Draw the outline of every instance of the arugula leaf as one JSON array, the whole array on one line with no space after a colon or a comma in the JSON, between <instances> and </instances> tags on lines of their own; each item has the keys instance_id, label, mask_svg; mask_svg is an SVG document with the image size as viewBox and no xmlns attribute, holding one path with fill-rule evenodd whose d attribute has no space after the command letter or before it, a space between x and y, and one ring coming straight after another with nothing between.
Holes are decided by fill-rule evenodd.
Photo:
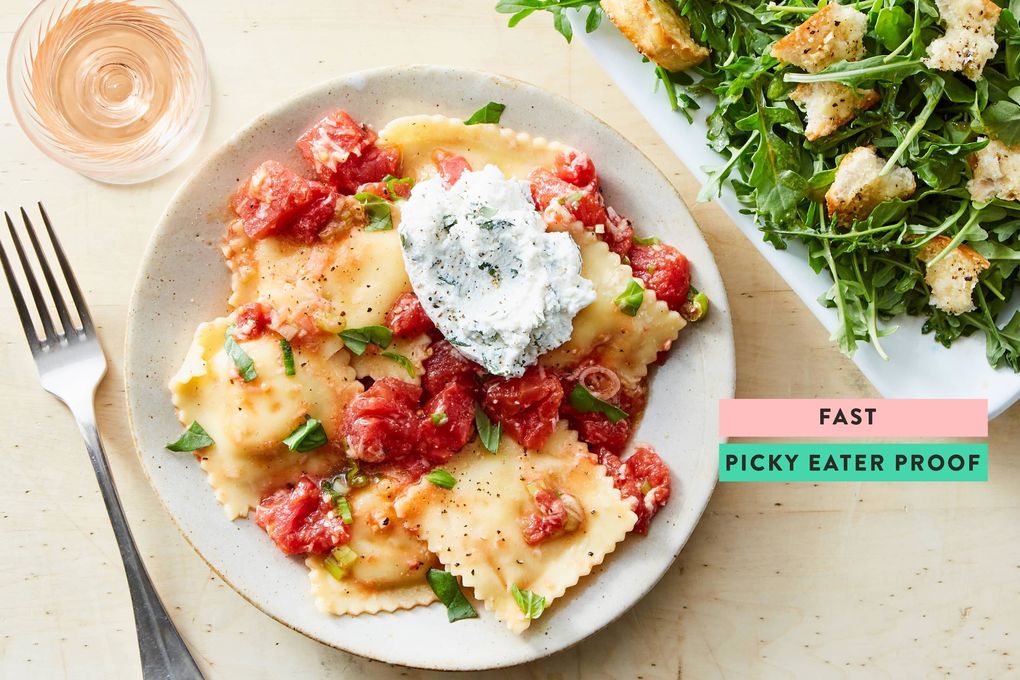
<instances>
[{"instance_id":1,"label":"arugula leaf","mask_svg":"<svg viewBox=\"0 0 1020 680\"><path fill-rule=\"evenodd\" d=\"M552 14L554 27L569 43L573 36L573 30L563 10L575 8L587 8L588 12L585 24L585 30L589 33L597 29L601 21L601 10L598 0L498 0L496 7L497 12L512 15L507 26L512 28L525 18L537 11L548 11Z\"/></svg>"},{"instance_id":2,"label":"arugula leaf","mask_svg":"<svg viewBox=\"0 0 1020 680\"><path fill-rule=\"evenodd\" d=\"M570 403L573 408L580 412L596 412L601 413L607 416L611 423L615 423L621 420L628 418L629 414L616 406L600 399L591 394L591 392L578 382L572 390L569 396Z\"/></svg>"},{"instance_id":3,"label":"arugula leaf","mask_svg":"<svg viewBox=\"0 0 1020 680\"><path fill-rule=\"evenodd\" d=\"M233 336L235 326L231 324L226 330L224 349L235 365L240 376L245 382L249 382L255 379L257 375L252 358L242 349Z\"/></svg>"},{"instance_id":4,"label":"arugula leaf","mask_svg":"<svg viewBox=\"0 0 1020 680\"><path fill-rule=\"evenodd\" d=\"M544 611L546 604L545 598L529 590L522 590L516 584L512 584L511 591L514 598L520 609L528 619L536 619L540 617Z\"/></svg>"},{"instance_id":5,"label":"arugula leaf","mask_svg":"<svg viewBox=\"0 0 1020 680\"><path fill-rule=\"evenodd\" d=\"M384 326L374 325L340 331L339 335L348 349L358 356L363 355L370 343L385 350L392 343L392 331Z\"/></svg>"},{"instance_id":6,"label":"arugula leaf","mask_svg":"<svg viewBox=\"0 0 1020 680\"><path fill-rule=\"evenodd\" d=\"M632 317L636 315L643 302L644 296L644 289L640 283L635 279L631 279L623 292L615 298L614 303L624 314Z\"/></svg>"},{"instance_id":7,"label":"arugula leaf","mask_svg":"<svg viewBox=\"0 0 1020 680\"><path fill-rule=\"evenodd\" d=\"M364 229L367 232L387 231L393 229L391 204L385 199L371 192L358 192L352 197L361 203L368 221Z\"/></svg>"},{"instance_id":8,"label":"arugula leaf","mask_svg":"<svg viewBox=\"0 0 1020 680\"><path fill-rule=\"evenodd\" d=\"M988 107L983 114L984 127L990 135L1008 146L1020 145L1020 105L1010 100L1002 100Z\"/></svg>"},{"instance_id":9,"label":"arugula leaf","mask_svg":"<svg viewBox=\"0 0 1020 680\"><path fill-rule=\"evenodd\" d=\"M483 107L471 115L468 119L464 121L464 125L487 124L498 124L502 114L506 107L503 103L489 102Z\"/></svg>"},{"instance_id":10,"label":"arugula leaf","mask_svg":"<svg viewBox=\"0 0 1020 680\"><path fill-rule=\"evenodd\" d=\"M197 421L192 421L188 428L184 431L178 439L166 445L167 449L174 452L190 452L211 446L215 443L213 440Z\"/></svg>"},{"instance_id":11,"label":"arugula leaf","mask_svg":"<svg viewBox=\"0 0 1020 680\"><path fill-rule=\"evenodd\" d=\"M497 422L494 426L487 415L480 407L476 405L475 414L475 421L477 430L481 441L487 450L494 454L497 453L501 436L501 424Z\"/></svg>"},{"instance_id":12,"label":"arugula leaf","mask_svg":"<svg viewBox=\"0 0 1020 680\"><path fill-rule=\"evenodd\" d=\"M452 489L456 484L456 480L447 470L440 468L436 468L425 475L425 479L435 485L445 489Z\"/></svg>"},{"instance_id":13,"label":"arugula leaf","mask_svg":"<svg viewBox=\"0 0 1020 680\"><path fill-rule=\"evenodd\" d=\"M306 421L295 429L283 442L291 451L306 452L319 448L327 443L328 439L320 421L306 415Z\"/></svg>"},{"instance_id":14,"label":"arugula leaf","mask_svg":"<svg viewBox=\"0 0 1020 680\"><path fill-rule=\"evenodd\" d=\"M413 364L409 358L396 352L388 351L384 351L382 356L390 359L402 366L412 379L416 377L416 370Z\"/></svg>"},{"instance_id":15,"label":"arugula leaf","mask_svg":"<svg viewBox=\"0 0 1020 680\"><path fill-rule=\"evenodd\" d=\"M286 338L281 338L279 342L281 349L286 376L294 376L296 372L292 347Z\"/></svg>"},{"instance_id":16,"label":"arugula leaf","mask_svg":"<svg viewBox=\"0 0 1020 680\"><path fill-rule=\"evenodd\" d=\"M448 619L450 623L469 618L477 618L478 614L474 608L464 595L455 576L443 570L430 568L426 574L426 580L437 597L447 608Z\"/></svg>"}]
</instances>

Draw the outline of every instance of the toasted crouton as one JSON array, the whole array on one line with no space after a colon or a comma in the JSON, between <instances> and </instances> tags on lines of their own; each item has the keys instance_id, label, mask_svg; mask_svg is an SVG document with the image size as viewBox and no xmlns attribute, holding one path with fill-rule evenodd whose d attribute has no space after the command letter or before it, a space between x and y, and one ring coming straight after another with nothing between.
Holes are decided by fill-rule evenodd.
<instances>
[{"instance_id":1,"label":"toasted crouton","mask_svg":"<svg viewBox=\"0 0 1020 680\"><path fill-rule=\"evenodd\" d=\"M789 34L774 44L771 51L772 56L780 60L797 66L810 73L818 72L839 61L856 61L864 56L863 38L867 29L867 16L854 8L831 2L813 15Z\"/></svg>"},{"instance_id":2,"label":"toasted crouton","mask_svg":"<svg viewBox=\"0 0 1020 680\"><path fill-rule=\"evenodd\" d=\"M879 101L879 94L871 89L857 91L843 84L834 82L801 83L791 94L791 98L805 109L807 121L805 136L808 140L813 140L829 135L850 121L860 112L869 108Z\"/></svg>"},{"instance_id":3,"label":"toasted crouton","mask_svg":"<svg viewBox=\"0 0 1020 680\"><path fill-rule=\"evenodd\" d=\"M668 71L680 71L697 65L708 56L710 50L692 40L689 22L664 0L601 0L600 4L607 16L644 56Z\"/></svg>"},{"instance_id":4,"label":"toasted crouton","mask_svg":"<svg viewBox=\"0 0 1020 680\"><path fill-rule=\"evenodd\" d=\"M916 187L915 179L910 169L900 166L883 176L879 175L885 165L885 160L878 156L873 146L855 148L843 158L837 168L834 181L825 196L829 214L832 219L843 224L866 218L877 205L887 200L907 197L913 194Z\"/></svg>"},{"instance_id":5,"label":"toasted crouton","mask_svg":"<svg viewBox=\"0 0 1020 680\"><path fill-rule=\"evenodd\" d=\"M962 72L972 80L978 80L987 61L996 55L998 47L993 34L1002 8L990 0L936 0L942 22L946 28L945 35L934 40L927 46L927 56L922 60L925 65L933 69Z\"/></svg>"},{"instance_id":6,"label":"toasted crouton","mask_svg":"<svg viewBox=\"0 0 1020 680\"><path fill-rule=\"evenodd\" d=\"M977 252L965 244L960 244L935 264L926 266L925 279L931 290L930 304L947 313L957 315L974 310L975 306L972 298L980 273L989 267L989 262ZM939 235L923 246L918 255L919 259L927 264L950 244L951 238Z\"/></svg>"},{"instance_id":7,"label":"toasted crouton","mask_svg":"<svg viewBox=\"0 0 1020 680\"><path fill-rule=\"evenodd\" d=\"M970 155L968 159L971 166L973 177L968 183L968 190L974 200L984 202L996 198L1011 201L1020 201L1020 146L1009 147L997 140L993 140L984 148Z\"/></svg>"}]
</instances>

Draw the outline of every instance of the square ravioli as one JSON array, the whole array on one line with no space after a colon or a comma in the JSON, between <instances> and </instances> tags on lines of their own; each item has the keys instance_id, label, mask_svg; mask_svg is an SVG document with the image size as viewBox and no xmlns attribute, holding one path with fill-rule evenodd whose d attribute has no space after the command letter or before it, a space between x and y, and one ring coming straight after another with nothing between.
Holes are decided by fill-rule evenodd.
<instances>
[{"instance_id":1,"label":"square ravioli","mask_svg":"<svg viewBox=\"0 0 1020 680\"><path fill-rule=\"evenodd\" d=\"M561 422L544 447L537 451L524 450L506 435L501 439L497 453L492 455L476 438L445 466L457 481L453 489L445 489L424 479L406 490L395 502L395 510L407 528L423 539L449 572L459 577L464 586L473 589L476 597L515 633L522 633L532 622L520 609L511 590L513 586L540 595L548 606L613 551L636 522L636 516L584 444ZM578 526L533 545L525 539L524 526L537 509L533 496L536 487L572 496L581 512Z\"/></svg>"}]
</instances>

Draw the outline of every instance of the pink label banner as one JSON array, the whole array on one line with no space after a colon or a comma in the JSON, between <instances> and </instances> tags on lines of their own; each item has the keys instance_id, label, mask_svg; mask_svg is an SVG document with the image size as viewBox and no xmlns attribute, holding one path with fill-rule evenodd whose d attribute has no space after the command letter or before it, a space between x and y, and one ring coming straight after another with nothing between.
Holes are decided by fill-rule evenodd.
<instances>
[{"instance_id":1,"label":"pink label banner","mask_svg":"<svg viewBox=\"0 0 1020 680\"><path fill-rule=\"evenodd\" d=\"M720 437L802 438L806 437L848 438L853 437L900 437L923 438L958 437L988 437L988 411L986 399L731 399L720 401Z\"/></svg>"}]
</instances>

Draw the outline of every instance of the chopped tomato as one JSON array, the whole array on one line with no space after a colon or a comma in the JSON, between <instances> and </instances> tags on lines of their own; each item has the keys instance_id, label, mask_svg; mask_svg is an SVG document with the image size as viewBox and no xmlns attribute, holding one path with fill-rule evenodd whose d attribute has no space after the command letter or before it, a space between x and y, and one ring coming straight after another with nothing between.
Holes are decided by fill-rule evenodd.
<instances>
[{"instance_id":1,"label":"chopped tomato","mask_svg":"<svg viewBox=\"0 0 1020 680\"><path fill-rule=\"evenodd\" d=\"M536 545L564 530L567 522L568 514L564 503L556 493L547 489L539 489L532 497L537 510L525 518L521 524L526 542L531 545Z\"/></svg>"},{"instance_id":2,"label":"chopped tomato","mask_svg":"<svg viewBox=\"0 0 1020 680\"><path fill-rule=\"evenodd\" d=\"M349 448L349 455L364 462L379 462L405 457L415 451L418 437L418 408L421 390L417 385L388 377L377 381L369 388L354 398L347 407L343 418L342 431Z\"/></svg>"},{"instance_id":3,"label":"chopped tomato","mask_svg":"<svg viewBox=\"0 0 1020 680\"><path fill-rule=\"evenodd\" d=\"M437 395L447 385L458 382L464 385L476 396L478 392L478 378L484 373L484 369L460 353L452 344L445 340L439 340L430 345L430 355L424 360L423 365L422 387L426 396L431 397Z\"/></svg>"},{"instance_id":4,"label":"chopped tomato","mask_svg":"<svg viewBox=\"0 0 1020 680\"><path fill-rule=\"evenodd\" d=\"M268 328L271 322L271 315L269 310L260 303L249 303L238 308L235 315L233 335L236 340L241 341L253 340L261 336Z\"/></svg>"},{"instance_id":5,"label":"chopped tomato","mask_svg":"<svg viewBox=\"0 0 1020 680\"><path fill-rule=\"evenodd\" d=\"M553 373L546 371L542 366L530 367L523 376L515 378L494 378L485 385L482 406L487 415L501 423L508 434L523 447L530 449L538 449L542 447L555 428L564 394L560 381Z\"/></svg>"},{"instance_id":6,"label":"chopped tomato","mask_svg":"<svg viewBox=\"0 0 1020 680\"><path fill-rule=\"evenodd\" d=\"M332 503L325 499L316 483L305 475L291 488L283 488L264 498L256 509L255 517L257 525L262 527L285 555L306 554L325 554L350 539L349 527L332 511Z\"/></svg>"},{"instance_id":7,"label":"chopped tomato","mask_svg":"<svg viewBox=\"0 0 1020 680\"><path fill-rule=\"evenodd\" d=\"M422 455L431 462L437 464L445 462L456 452L463 448L472 437L474 430L474 391L462 382L453 382L445 387L425 404L422 414L419 445Z\"/></svg>"},{"instance_id":8,"label":"chopped tomato","mask_svg":"<svg viewBox=\"0 0 1020 680\"><path fill-rule=\"evenodd\" d=\"M251 238L260 239L285 229L304 217L301 228L302 233L315 232L326 224L332 216L332 203L335 199L330 188L321 183L303 178L277 161L269 160L260 165L240 188L233 198L232 206L241 220L245 233ZM328 204L329 210L323 210Z\"/></svg>"},{"instance_id":9,"label":"chopped tomato","mask_svg":"<svg viewBox=\"0 0 1020 680\"><path fill-rule=\"evenodd\" d=\"M390 201L402 198L406 199L410 196L413 186L410 180L397 180L391 182L383 181L371 182L363 184L357 187L356 193L370 193Z\"/></svg>"},{"instance_id":10,"label":"chopped tomato","mask_svg":"<svg viewBox=\"0 0 1020 680\"><path fill-rule=\"evenodd\" d=\"M560 179L578 187L591 185L597 187L598 181L594 164L591 159L586 153L572 149L558 154L553 165L554 174Z\"/></svg>"},{"instance_id":11,"label":"chopped tomato","mask_svg":"<svg viewBox=\"0 0 1020 680\"><path fill-rule=\"evenodd\" d=\"M633 245L633 228L630 220L620 215L610 206L607 210L608 223L606 225L606 230L602 237L611 250L622 257L627 257Z\"/></svg>"},{"instance_id":12,"label":"chopped tomato","mask_svg":"<svg viewBox=\"0 0 1020 680\"><path fill-rule=\"evenodd\" d=\"M295 238L305 243L314 243L323 229L334 217L337 196L335 192L330 191L328 195L309 206L288 228L287 232Z\"/></svg>"},{"instance_id":13,"label":"chopped tomato","mask_svg":"<svg viewBox=\"0 0 1020 680\"><path fill-rule=\"evenodd\" d=\"M378 181L387 175L396 173L399 162L399 151L388 147L384 148L376 146L378 135L370 127L359 124L343 110L338 110L326 116L304 133L297 141L297 147L320 179L347 194L354 193L361 184Z\"/></svg>"},{"instance_id":14,"label":"chopped tomato","mask_svg":"<svg viewBox=\"0 0 1020 680\"><path fill-rule=\"evenodd\" d=\"M407 292L400 295L386 315L386 326L390 328L397 337L411 338L431 330L435 327L433 322L427 315L418 298L413 292Z\"/></svg>"},{"instance_id":15,"label":"chopped tomato","mask_svg":"<svg viewBox=\"0 0 1020 680\"><path fill-rule=\"evenodd\" d=\"M573 408L569 399L564 400L560 413L578 433L579 439L588 444L592 451L605 451L618 455L622 452L631 435L633 424L643 408L645 397L644 388L620 388L614 395L605 397L604 401L620 408L629 416L614 423L604 414L599 412L580 412ZM570 377L564 377L562 382L564 392L569 395L576 385L577 379Z\"/></svg>"},{"instance_id":16,"label":"chopped tomato","mask_svg":"<svg viewBox=\"0 0 1020 680\"><path fill-rule=\"evenodd\" d=\"M629 257L634 276L640 279L647 289L654 291L657 298L666 303L671 310L678 311L687 301L691 278L690 264L687 258L674 247L662 244L645 246L636 244L630 249Z\"/></svg>"},{"instance_id":17,"label":"chopped tomato","mask_svg":"<svg viewBox=\"0 0 1020 680\"><path fill-rule=\"evenodd\" d=\"M472 170L471 166L467 159L460 155L440 149L436 149L432 155L432 160L437 168L444 183L447 187L453 186L459 179L463 172Z\"/></svg>"},{"instance_id":18,"label":"chopped tomato","mask_svg":"<svg viewBox=\"0 0 1020 680\"><path fill-rule=\"evenodd\" d=\"M544 212L551 206L556 210L564 211L572 218L579 221L586 227L591 228L608 223L608 218L602 198L596 186L591 185L579 187L561 179L548 170L540 168L532 172L529 178L534 203L539 211Z\"/></svg>"},{"instance_id":19,"label":"chopped tomato","mask_svg":"<svg viewBox=\"0 0 1020 680\"><path fill-rule=\"evenodd\" d=\"M619 474L624 481L616 486L621 492L636 499L635 513L639 516L633 531L646 535L653 517L669 500L671 493L671 485L669 469L652 447L647 445L640 445L634 453L623 461Z\"/></svg>"}]
</instances>

